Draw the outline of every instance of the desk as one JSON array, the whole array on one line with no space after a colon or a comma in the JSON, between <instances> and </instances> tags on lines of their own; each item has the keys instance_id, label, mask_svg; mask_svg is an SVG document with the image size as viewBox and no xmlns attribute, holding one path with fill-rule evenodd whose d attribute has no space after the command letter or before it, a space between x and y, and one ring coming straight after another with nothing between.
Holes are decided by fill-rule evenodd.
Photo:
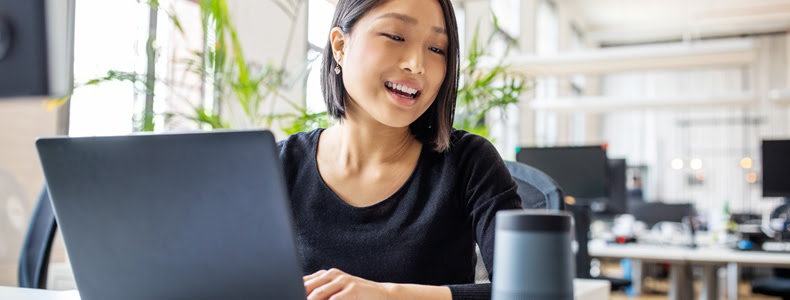
<instances>
[{"instance_id":1,"label":"desk","mask_svg":"<svg viewBox=\"0 0 790 300\"><path fill-rule=\"evenodd\" d=\"M0 300L80 300L79 293L75 290L69 291L58 291L48 290L32 289L13 287L0 286Z\"/></svg>"},{"instance_id":2,"label":"desk","mask_svg":"<svg viewBox=\"0 0 790 300\"><path fill-rule=\"evenodd\" d=\"M64 291L43 290L0 286L0 300L80 300L77 290ZM610 282L603 280L581 279L574 279L573 283L575 295L575 300L594 300L609 299L610 291Z\"/></svg>"},{"instance_id":3,"label":"desk","mask_svg":"<svg viewBox=\"0 0 790 300\"><path fill-rule=\"evenodd\" d=\"M670 284L669 299L693 299L693 278L691 270L692 265L702 266L702 286L699 299L718 299L718 283L716 273L719 267L727 265L727 283L728 299L737 299L738 269L740 265L781 266L790 266L790 253L779 253L748 251L740 251L727 248L715 247L690 248L677 246L633 244L621 245L608 245L603 243L593 242L588 245L589 254L594 257L627 258L634 260L632 267L633 288L636 293L641 292L641 262L645 261L670 263Z\"/></svg>"},{"instance_id":4,"label":"desk","mask_svg":"<svg viewBox=\"0 0 790 300\"><path fill-rule=\"evenodd\" d=\"M574 291L574 300L595 300L610 299L611 287L611 283L606 280L584 279L574 279L573 285Z\"/></svg>"}]
</instances>

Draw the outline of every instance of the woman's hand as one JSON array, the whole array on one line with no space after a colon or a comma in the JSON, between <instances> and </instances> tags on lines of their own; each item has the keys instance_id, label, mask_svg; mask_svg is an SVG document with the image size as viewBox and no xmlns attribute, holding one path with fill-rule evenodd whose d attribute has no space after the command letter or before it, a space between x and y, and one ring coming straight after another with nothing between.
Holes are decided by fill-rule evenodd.
<instances>
[{"instance_id":1,"label":"woman's hand","mask_svg":"<svg viewBox=\"0 0 790 300\"><path fill-rule=\"evenodd\" d=\"M329 270L321 270L309 275L303 277L305 288L308 296L308 300L342 300L346 299L361 300L385 300L393 298L392 295L394 284L388 283L379 283L367 280L347 274L337 269L331 269Z\"/></svg>"},{"instance_id":2,"label":"woman's hand","mask_svg":"<svg viewBox=\"0 0 790 300\"><path fill-rule=\"evenodd\" d=\"M451 299L451 292L448 287L411 284L380 283L367 280L347 274L337 269L321 270L309 275L303 277L304 284L309 300L397 300L401 299L446 300Z\"/></svg>"}]
</instances>

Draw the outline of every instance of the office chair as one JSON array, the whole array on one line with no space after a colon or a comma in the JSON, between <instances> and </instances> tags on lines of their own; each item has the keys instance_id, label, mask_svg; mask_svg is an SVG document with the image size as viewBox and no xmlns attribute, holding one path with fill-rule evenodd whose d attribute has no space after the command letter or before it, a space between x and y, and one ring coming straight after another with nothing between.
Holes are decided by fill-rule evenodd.
<instances>
[{"instance_id":1,"label":"office chair","mask_svg":"<svg viewBox=\"0 0 790 300\"><path fill-rule=\"evenodd\" d=\"M783 300L790 300L790 269L784 268L773 268L773 277L755 279L752 283L752 293L782 297ZM790 202L787 202L774 209L770 215L771 219L779 218L783 215L786 216L790 215ZM790 232L786 231L776 232L778 238L787 241L790 237Z\"/></svg>"},{"instance_id":2,"label":"office chair","mask_svg":"<svg viewBox=\"0 0 790 300\"><path fill-rule=\"evenodd\" d=\"M57 225L46 185L45 185L40 195L37 206L34 211L21 253L18 270L18 283L20 287L42 289L46 289L47 273L51 248L55 234L57 230Z\"/></svg>"},{"instance_id":3,"label":"office chair","mask_svg":"<svg viewBox=\"0 0 790 300\"><path fill-rule=\"evenodd\" d=\"M530 209L564 210L565 206L563 192L554 180L549 176L543 172L533 167L519 162L511 161L504 161L512 177L518 186L518 193L521 198L523 209Z\"/></svg>"},{"instance_id":4,"label":"office chair","mask_svg":"<svg viewBox=\"0 0 790 300\"><path fill-rule=\"evenodd\" d=\"M752 293L765 295L782 297L783 300L790 300L790 269L776 268L778 269L773 269L774 277L756 279L752 283Z\"/></svg>"}]
</instances>

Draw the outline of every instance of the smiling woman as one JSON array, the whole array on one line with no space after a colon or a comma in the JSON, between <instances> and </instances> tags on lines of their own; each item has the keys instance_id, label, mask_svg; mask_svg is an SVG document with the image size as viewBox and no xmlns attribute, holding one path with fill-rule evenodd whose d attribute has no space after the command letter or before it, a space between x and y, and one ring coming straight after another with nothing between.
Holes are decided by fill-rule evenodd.
<instances>
[{"instance_id":1,"label":"smiling woman","mask_svg":"<svg viewBox=\"0 0 790 300\"><path fill-rule=\"evenodd\" d=\"M278 144L288 186L308 299L471 299L490 298L491 284L474 284L476 259L475 244L479 244L484 262L492 275L494 220L497 210L520 208L516 186L497 151L482 137L451 128L458 85L459 44L456 20L450 0L340 0L337 6L325 47L321 75L322 90L329 114L340 122L331 127L293 135Z\"/></svg>"},{"instance_id":2,"label":"smiling woman","mask_svg":"<svg viewBox=\"0 0 790 300\"><path fill-rule=\"evenodd\" d=\"M407 126L413 122L431 106L445 76L446 62L445 52L447 41L439 2L428 2L428 5L414 9L396 2L388 2L373 10L356 24L353 32L345 32L337 26L330 32L330 47L338 67L344 69L343 82L347 92L346 109L354 111L343 116L349 118L355 117L357 112L365 114L386 125L397 127ZM418 90L421 97L416 97ZM415 91L413 97L411 91Z\"/></svg>"}]
</instances>

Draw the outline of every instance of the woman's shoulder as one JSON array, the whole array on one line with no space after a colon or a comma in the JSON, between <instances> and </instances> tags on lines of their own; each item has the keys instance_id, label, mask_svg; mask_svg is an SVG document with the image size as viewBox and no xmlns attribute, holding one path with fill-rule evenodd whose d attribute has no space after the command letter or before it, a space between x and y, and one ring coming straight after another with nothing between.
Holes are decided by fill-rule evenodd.
<instances>
[{"instance_id":1,"label":"woman's shoulder","mask_svg":"<svg viewBox=\"0 0 790 300\"><path fill-rule=\"evenodd\" d=\"M321 128L306 132L299 132L291 135L284 139L277 142L277 146L281 157L286 154L295 152L300 153L308 151L316 146L320 135L323 129Z\"/></svg>"},{"instance_id":2,"label":"woman's shoulder","mask_svg":"<svg viewBox=\"0 0 790 300\"><path fill-rule=\"evenodd\" d=\"M453 130L450 137L450 147L447 154L453 154L486 151L492 151L496 152L496 150L492 143L487 139L479 135L462 130L454 129Z\"/></svg>"},{"instance_id":3,"label":"woman's shoulder","mask_svg":"<svg viewBox=\"0 0 790 300\"><path fill-rule=\"evenodd\" d=\"M323 130L323 128L319 128L314 130L305 132L300 132L292 134L285 138L277 142L278 148L289 147L296 147L301 146L310 145L318 141L318 137Z\"/></svg>"},{"instance_id":4,"label":"woman's shoulder","mask_svg":"<svg viewBox=\"0 0 790 300\"><path fill-rule=\"evenodd\" d=\"M441 161L445 164L449 164L452 168L461 169L482 164L487 164L495 163L502 158L499 153L491 142L487 139L479 135L462 130L454 130L451 132L450 141L450 147L445 151L441 153L433 152L433 156L437 161Z\"/></svg>"}]
</instances>

